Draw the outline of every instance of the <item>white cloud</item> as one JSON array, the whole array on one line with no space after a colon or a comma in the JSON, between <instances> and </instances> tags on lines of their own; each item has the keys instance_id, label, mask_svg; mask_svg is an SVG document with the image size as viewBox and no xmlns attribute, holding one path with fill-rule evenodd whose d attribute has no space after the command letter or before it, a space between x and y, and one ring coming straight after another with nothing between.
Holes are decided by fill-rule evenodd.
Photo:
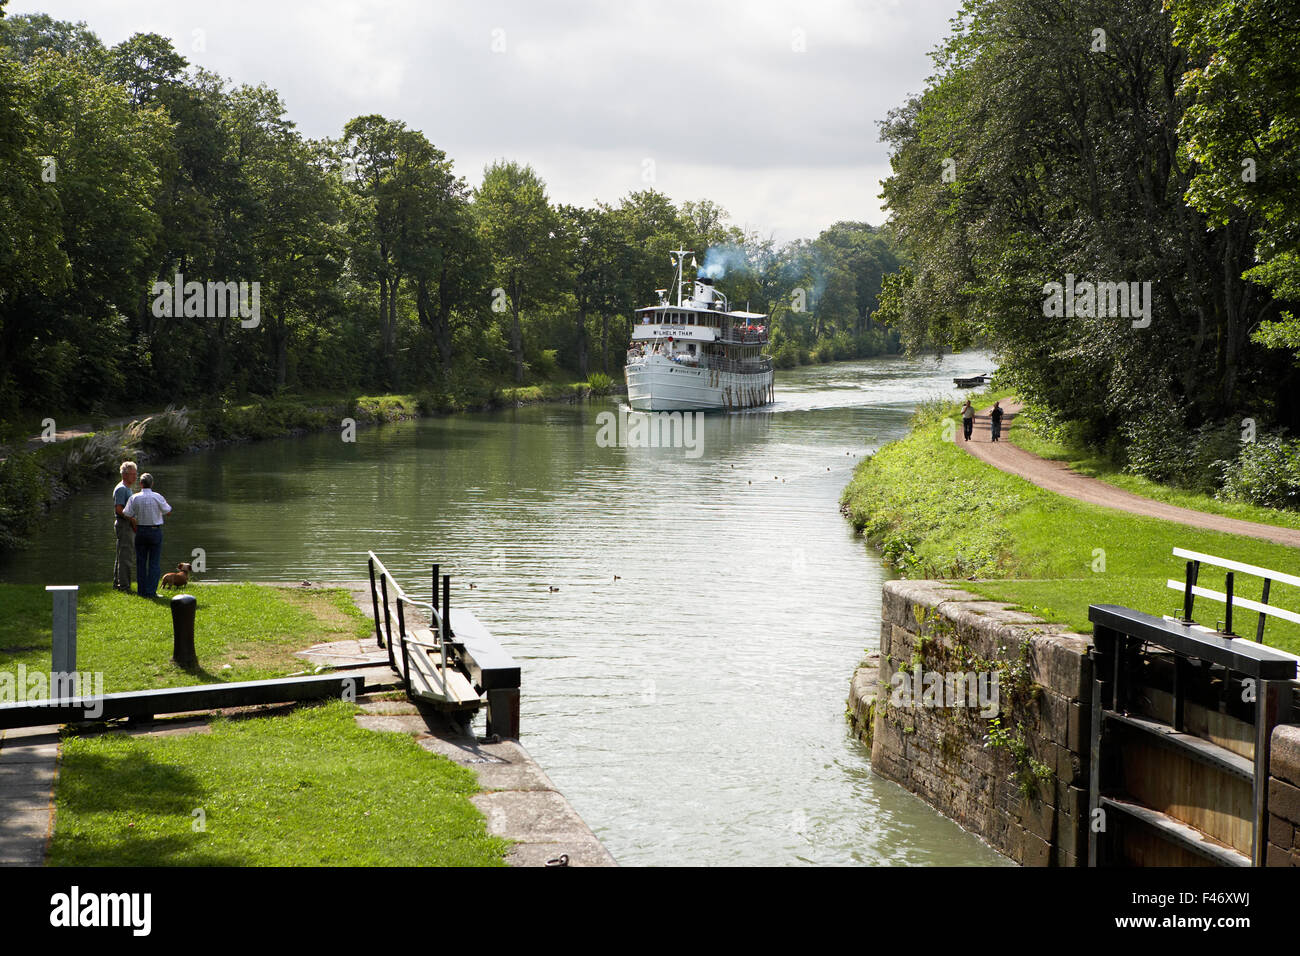
<instances>
[{"instance_id":1,"label":"white cloud","mask_svg":"<svg viewBox=\"0 0 1300 956\"><path fill-rule=\"evenodd\" d=\"M404 120L449 154L470 184L478 182L484 163L501 156L530 163L547 178L553 200L567 202L615 201L631 189L643 188L642 159L655 159L658 188L677 201L710 197L729 209L736 222L783 239L810 235L839 218L881 222L878 180L889 168L875 122L921 87L932 66L927 54L945 36L960 0L866 0L862 2L719 2L664 0L611 4L485 0L468 4L343 0L295 4L249 0L218 3L172 0L164 7L142 0L50 0L37 4L14 1L8 15L41 11L60 19L83 20L111 45L140 30L166 34L191 61L244 84L264 82L280 91L298 127L308 136L337 136L350 117L374 112ZM203 30L205 50L194 50L195 29ZM493 52L493 40L504 41L504 52Z\"/></svg>"}]
</instances>

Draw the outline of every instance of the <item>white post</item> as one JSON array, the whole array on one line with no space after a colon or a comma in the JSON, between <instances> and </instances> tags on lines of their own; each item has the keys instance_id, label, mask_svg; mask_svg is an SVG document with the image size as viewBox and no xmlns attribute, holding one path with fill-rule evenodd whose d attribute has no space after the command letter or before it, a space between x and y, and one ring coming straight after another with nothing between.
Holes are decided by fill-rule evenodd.
<instances>
[{"instance_id":1,"label":"white post","mask_svg":"<svg viewBox=\"0 0 1300 956\"><path fill-rule=\"evenodd\" d=\"M53 639L50 695L52 699L66 696L76 669L76 615L78 586L47 586L46 590L53 593Z\"/></svg>"}]
</instances>

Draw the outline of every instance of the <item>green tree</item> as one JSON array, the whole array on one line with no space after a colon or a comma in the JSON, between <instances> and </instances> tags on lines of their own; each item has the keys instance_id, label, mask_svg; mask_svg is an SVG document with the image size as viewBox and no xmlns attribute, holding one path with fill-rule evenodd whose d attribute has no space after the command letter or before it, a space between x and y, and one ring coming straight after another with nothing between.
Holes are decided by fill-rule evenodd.
<instances>
[{"instance_id":1,"label":"green tree","mask_svg":"<svg viewBox=\"0 0 1300 956\"><path fill-rule=\"evenodd\" d=\"M1239 278L1252 261L1248 221L1238 213L1214 230L1183 201L1191 177L1179 160L1178 130L1184 108L1176 90L1188 63L1173 41L1171 22L1156 0L1090 0L1065 6L1052 0L970 0L936 60L936 74L922 95L891 114L882 131L891 146L893 175L884 183L892 230L912 268L887 287L882 308L913 347L926 340L959 347L980 339L1001 349L1005 376L1031 401L1084 422L1093 438L1122 433L1153 407L1173 409L1187 428L1236 413L1244 402L1272 402L1268 391L1258 389L1259 355L1249 349L1249 331L1267 304L1260 291ZM1088 281L1152 283L1151 325L1139 330L1123 319L1063 319L1045 315L1044 286L1069 274Z\"/></svg>"},{"instance_id":2,"label":"green tree","mask_svg":"<svg viewBox=\"0 0 1300 956\"><path fill-rule=\"evenodd\" d=\"M526 310L553 301L560 286L561 245L558 239L559 222L548 200L544 183L531 167L513 162L499 161L487 166L482 184L474 193L474 208L481 239L493 263L493 280L504 295L504 302L509 315L509 339L516 382L523 382L525 372L522 316Z\"/></svg>"},{"instance_id":3,"label":"green tree","mask_svg":"<svg viewBox=\"0 0 1300 956\"><path fill-rule=\"evenodd\" d=\"M1 303L6 390L49 407L85 406L124 387L127 326L124 314L133 307L148 276L148 252L159 223L151 205L159 174L151 161L151 144L166 135L166 121L158 111L133 111L123 90L92 73L83 62L42 51L25 68L31 96L17 134L28 141L20 156L20 183L12 209L20 215L15 234L25 259ZM42 211L50 221L34 225L23 218ZM31 153L49 159L34 163ZM49 248L56 235L58 252ZM6 63L1 74L12 75Z\"/></svg>"},{"instance_id":4,"label":"green tree","mask_svg":"<svg viewBox=\"0 0 1300 956\"><path fill-rule=\"evenodd\" d=\"M224 121L230 130L231 162L237 164L247 200L239 208L238 232L244 245L240 255L246 274L260 283L260 326L245 333L250 338L264 338L268 344L267 361L276 387L288 384L290 341L297 331L314 322L317 314L337 307L333 290L341 274L344 246L340 230L342 180L334 171L322 146L302 140L285 114L285 106L276 92L264 86L244 86L232 92Z\"/></svg>"},{"instance_id":5,"label":"green tree","mask_svg":"<svg viewBox=\"0 0 1300 956\"><path fill-rule=\"evenodd\" d=\"M104 65L106 51L100 39L81 21L76 23L56 20L46 14L28 14L5 18L0 14L0 47L8 47L15 58L25 64L41 51L49 51L82 61L93 67Z\"/></svg>"},{"instance_id":6,"label":"green tree","mask_svg":"<svg viewBox=\"0 0 1300 956\"><path fill-rule=\"evenodd\" d=\"M1294 3L1289 0L1170 0L1168 7L1173 20L1175 41L1186 49L1192 66L1183 76L1182 93L1191 99L1179 127L1187 157L1196 165L1186 196L1218 228L1228 227L1244 211L1255 227L1255 264L1245 274L1274 292L1272 307L1281 313L1280 319L1261 321L1257 339L1265 344L1300 351L1300 322L1293 311L1281 311L1286 303L1300 303L1300 121L1300 23Z\"/></svg>"}]
</instances>

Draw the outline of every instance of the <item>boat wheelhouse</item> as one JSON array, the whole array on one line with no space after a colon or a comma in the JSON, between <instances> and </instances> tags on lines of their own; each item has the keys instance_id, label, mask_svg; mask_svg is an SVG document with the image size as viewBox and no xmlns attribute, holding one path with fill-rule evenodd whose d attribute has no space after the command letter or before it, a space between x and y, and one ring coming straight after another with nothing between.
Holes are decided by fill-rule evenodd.
<instances>
[{"instance_id":1,"label":"boat wheelhouse","mask_svg":"<svg viewBox=\"0 0 1300 956\"><path fill-rule=\"evenodd\" d=\"M659 290L659 304L637 310L625 370L629 403L633 409L651 411L737 409L756 407L774 402L774 374L771 359L763 353L768 341L767 314L731 309L726 296L715 287L713 278L696 276L688 299L683 294L682 267L689 250L674 250L678 289L676 305L670 302L666 290Z\"/></svg>"}]
</instances>

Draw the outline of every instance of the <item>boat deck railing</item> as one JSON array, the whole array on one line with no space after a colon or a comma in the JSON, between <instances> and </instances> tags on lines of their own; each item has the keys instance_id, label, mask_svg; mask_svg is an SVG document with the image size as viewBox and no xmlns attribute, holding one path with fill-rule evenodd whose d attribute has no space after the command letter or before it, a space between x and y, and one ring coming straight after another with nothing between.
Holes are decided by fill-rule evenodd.
<instances>
[{"instance_id":1,"label":"boat deck railing","mask_svg":"<svg viewBox=\"0 0 1300 956\"><path fill-rule=\"evenodd\" d=\"M706 369L740 373L758 373L771 371L773 367L770 357L762 356L756 361L745 361L716 356L705 356L699 366Z\"/></svg>"},{"instance_id":2,"label":"boat deck railing","mask_svg":"<svg viewBox=\"0 0 1300 956\"><path fill-rule=\"evenodd\" d=\"M762 345L768 343L768 335L766 331L754 331L731 328L720 330L717 341L728 344L753 344Z\"/></svg>"},{"instance_id":3,"label":"boat deck railing","mask_svg":"<svg viewBox=\"0 0 1300 956\"><path fill-rule=\"evenodd\" d=\"M690 356L678 356L667 360L686 367L749 374L762 373L773 370L772 359L767 356L761 356L754 360L739 360L718 356L705 355L700 357ZM627 354L626 365L636 365L645 364L654 353L644 354L631 349Z\"/></svg>"}]
</instances>

